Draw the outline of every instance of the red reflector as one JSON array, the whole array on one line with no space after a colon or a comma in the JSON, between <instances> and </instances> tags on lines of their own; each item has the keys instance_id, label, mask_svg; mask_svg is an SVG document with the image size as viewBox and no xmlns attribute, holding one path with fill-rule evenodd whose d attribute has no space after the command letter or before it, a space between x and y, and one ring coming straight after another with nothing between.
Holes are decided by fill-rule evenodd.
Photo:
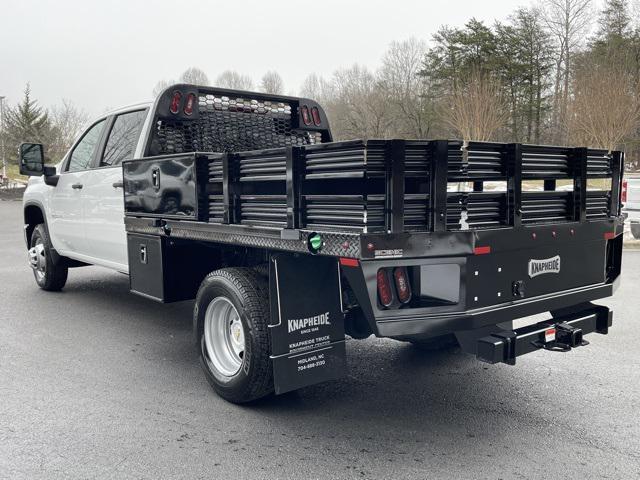
<instances>
[{"instance_id":1,"label":"red reflector","mask_svg":"<svg viewBox=\"0 0 640 480\"><path fill-rule=\"evenodd\" d=\"M621 201L622 203L626 203L627 202L627 198L628 186L627 180L624 180L622 183L621 194Z\"/></svg>"},{"instance_id":2,"label":"red reflector","mask_svg":"<svg viewBox=\"0 0 640 480\"><path fill-rule=\"evenodd\" d=\"M604 238L607 240L611 240L615 238L616 236L615 232L605 232L604 234Z\"/></svg>"},{"instance_id":3,"label":"red reflector","mask_svg":"<svg viewBox=\"0 0 640 480\"><path fill-rule=\"evenodd\" d=\"M180 102L182 95L180 91L174 91L172 97L170 107L169 109L172 114L176 114L179 112L179 108Z\"/></svg>"},{"instance_id":4,"label":"red reflector","mask_svg":"<svg viewBox=\"0 0 640 480\"><path fill-rule=\"evenodd\" d=\"M407 303L411 300L412 294L411 288L407 273L407 269L404 267L396 267L393 272L398 298L402 304Z\"/></svg>"},{"instance_id":5,"label":"red reflector","mask_svg":"<svg viewBox=\"0 0 640 480\"><path fill-rule=\"evenodd\" d=\"M380 269L377 273L377 286L378 294L380 302L383 306L388 307L393 303L393 293L391 285L388 277L388 273L386 269Z\"/></svg>"},{"instance_id":6,"label":"red reflector","mask_svg":"<svg viewBox=\"0 0 640 480\"><path fill-rule=\"evenodd\" d=\"M556 340L556 329L554 328L550 328L544 331L545 338L545 342L551 342Z\"/></svg>"},{"instance_id":7,"label":"red reflector","mask_svg":"<svg viewBox=\"0 0 640 480\"><path fill-rule=\"evenodd\" d=\"M344 266L353 267L358 267L360 262L356 259L343 257L340 257L339 260L340 265Z\"/></svg>"},{"instance_id":8,"label":"red reflector","mask_svg":"<svg viewBox=\"0 0 640 480\"><path fill-rule=\"evenodd\" d=\"M193 112L196 102L196 95L192 93L190 93L187 97L187 98L184 109L184 113L189 116L193 114Z\"/></svg>"},{"instance_id":9,"label":"red reflector","mask_svg":"<svg viewBox=\"0 0 640 480\"><path fill-rule=\"evenodd\" d=\"M474 250L474 254L476 255L480 255L487 254L491 253L491 247L489 246L483 246L479 247L475 247Z\"/></svg>"},{"instance_id":10,"label":"red reflector","mask_svg":"<svg viewBox=\"0 0 640 480\"><path fill-rule=\"evenodd\" d=\"M308 106L304 104L301 108L301 112L303 123L307 126L311 124L311 119Z\"/></svg>"},{"instance_id":11,"label":"red reflector","mask_svg":"<svg viewBox=\"0 0 640 480\"><path fill-rule=\"evenodd\" d=\"M314 125L318 126L321 124L321 120L319 111L318 107L314 107L316 106L312 107L311 112L313 120Z\"/></svg>"}]
</instances>

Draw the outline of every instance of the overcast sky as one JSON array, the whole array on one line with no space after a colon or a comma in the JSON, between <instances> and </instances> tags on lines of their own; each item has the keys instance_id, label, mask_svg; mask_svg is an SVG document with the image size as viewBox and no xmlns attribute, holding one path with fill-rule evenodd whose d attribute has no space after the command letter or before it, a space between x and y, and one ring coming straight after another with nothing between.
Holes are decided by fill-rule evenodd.
<instances>
[{"instance_id":1,"label":"overcast sky","mask_svg":"<svg viewBox=\"0 0 640 480\"><path fill-rule=\"evenodd\" d=\"M332 0L305 1L301 0L186 0L180 1L160 0L72 1L0 0L0 96L5 95L12 104L19 100L27 82L31 83L33 95L44 106L56 105L64 97L95 116L108 109L150 99L153 87L159 79L176 79L187 67L196 66L205 71L211 80L228 68L253 76L256 83L265 71L275 69L283 76L287 93L297 93L302 80L313 71L328 77L335 69L357 62L375 69L389 42L414 36L428 40L442 24L461 25L473 16L490 23L503 19L520 5L529 5L529 0L449 0L445 1L373 0L364 1Z\"/></svg>"}]
</instances>

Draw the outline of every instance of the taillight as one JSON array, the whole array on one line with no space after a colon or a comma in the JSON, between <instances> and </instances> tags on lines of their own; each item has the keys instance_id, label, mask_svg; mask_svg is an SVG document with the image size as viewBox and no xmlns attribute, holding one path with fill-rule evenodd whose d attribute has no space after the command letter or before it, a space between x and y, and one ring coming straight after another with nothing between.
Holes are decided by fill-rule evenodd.
<instances>
[{"instance_id":1,"label":"taillight","mask_svg":"<svg viewBox=\"0 0 640 480\"><path fill-rule=\"evenodd\" d=\"M383 306L388 307L393 303L393 292L391 283L389 277L387 269L379 269L377 273L377 286L378 294L380 302Z\"/></svg>"},{"instance_id":2,"label":"taillight","mask_svg":"<svg viewBox=\"0 0 640 480\"><path fill-rule=\"evenodd\" d=\"M411 287L407 273L407 269L404 267L396 267L393 274L395 282L396 289L398 296L399 301L404 304L408 303L411 299L412 295Z\"/></svg>"},{"instance_id":3,"label":"taillight","mask_svg":"<svg viewBox=\"0 0 640 480\"><path fill-rule=\"evenodd\" d=\"M301 108L301 112L303 123L307 126L311 124L311 119L308 106L304 104Z\"/></svg>"},{"instance_id":4,"label":"taillight","mask_svg":"<svg viewBox=\"0 0 640 480\"><path fill-rule=\"evenodd\" d=\"M191 116L193 113L196 102L196 95L192 93L189 93L187 97L185 104L184 110L183 110L186 115Z\"/></svg>"},{"instance_id":5,"label":"taillight","mask_svg":"<svg viewBox=\"0 0 640 480\"><path fill-rule=\"evenodd\" d=\"M321 120L319 111L318 107L314 107L316 106L312 107L311 112L313 120L314 125L318 126L321 124Z\"/></svg>"},{"instance_id":6,"label":"taillight","mask_svg":"<svg viewBox=\"0 0 640 480\"><path fill-rule=\"evenodd\" d=\"M622 203L626 203L627 201L627 197L628 187L627 180L623 180L622 184L621 193L621 201Z\"/></svg>"},{"instance_id":7,"label":"taillight","mask_svg":"<svg viewBox=\"0 0 640 480\"><path fill-rule=\"evenodd\" d=\"M171 100L170 108L169 109L172 114L176 114L179 112L179 108L182 95L181 92L176 90L173 93Z\"/></svg>"}]
</instances>

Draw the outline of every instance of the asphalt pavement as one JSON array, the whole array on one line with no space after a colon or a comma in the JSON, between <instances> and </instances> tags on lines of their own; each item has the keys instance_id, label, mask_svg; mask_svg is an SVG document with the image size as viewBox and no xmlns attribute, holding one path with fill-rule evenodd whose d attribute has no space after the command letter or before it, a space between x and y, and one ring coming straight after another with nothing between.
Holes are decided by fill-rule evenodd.
<instances>
[{"instance_id":1,"label":"asphalt pavement","mask_svg":"<svg viewBox=\"0 0 640 480\"><path fill-rule=\"evenodd\" d=\"M590 345L568 353L536 352L519 359L516 367L483 364L457 351L423 353L406 344L385 339L349 340L347 346L349 369L347 377L246 406L231 405L215 395L201 373L191 335L192 301L164 306L128 293L128 277L93 266L71 270L66 288L58 294L38 290L27 264L22 235L21 203L0 200L0 479L81 479L309 479L330 478L465 479L640 478L640 334L639 309L640 251L624 253L622 285L614 298L602 302L614 308L614 326L608 336L589 334Z\"/></svg>"}]
</instances>

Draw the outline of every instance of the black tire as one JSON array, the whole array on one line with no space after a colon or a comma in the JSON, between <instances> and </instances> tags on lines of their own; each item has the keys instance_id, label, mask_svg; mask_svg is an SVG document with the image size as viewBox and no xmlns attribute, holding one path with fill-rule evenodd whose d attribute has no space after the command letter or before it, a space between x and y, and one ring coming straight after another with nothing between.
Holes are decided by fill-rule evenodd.
<instances>
[{"instance_id":1,"label":"black tire","mask_svg":"<svg viewBox=\"0 0 640 480\"><path fill-rule=\"evenodd\" d=\"M44 224L38 224L35 228L32 234L30 242L30 247L34 249L39 242L44 248L42 252L37 253L43 256L44 264L44 272L39 272L34 269L34 277L39 287L44 290L49 291L58 291L62 289L66 283L68 272L68 268L61 257L57 263L53 262L51 251L52 248L48 233Z\"/></svg>"},{"instance_id":2,"label":"black tire","mask_svg":"<svg viewBox=\"0 0 640 480\"><path fill-rule=\"evenodd\" d=\"M253 269L245 268L224 268L210 273L201 283L196 299L194 310L194 325L197 346L201 364L209 383L220 396L233 403L246 403L273 393L273 373L270 355L270 341L268 327L270 314L268 285L264 278ZM205 317L208 306L216 297L224 297L232 303L241 319L244 335L244 353L240 369L231 376L224 376L218 371L209 357L205 343Z\"/></svg>"},{"instance_id":3,"label":"black tire","mask_svg":"<svg viewBox=\"0 0 640 480\"><path fill-rule=\"evenodd\" d=\"M448 335L443 335L426 339L414 340L410 340L410 343L415 347L421 350L426 351L434 351L451 349L460 346L454 334L446 334Z\"/></svg>"},{"instance_id":4,"label":"black tire","mask_svg":"<svg viewBox=\"0 0 640 480\"><path fill-rule=\"evenodd\" d=\"M630 223L630 227L632 235L635 239L640 239L640 223Z\"/></svg>"}]
</instances>

